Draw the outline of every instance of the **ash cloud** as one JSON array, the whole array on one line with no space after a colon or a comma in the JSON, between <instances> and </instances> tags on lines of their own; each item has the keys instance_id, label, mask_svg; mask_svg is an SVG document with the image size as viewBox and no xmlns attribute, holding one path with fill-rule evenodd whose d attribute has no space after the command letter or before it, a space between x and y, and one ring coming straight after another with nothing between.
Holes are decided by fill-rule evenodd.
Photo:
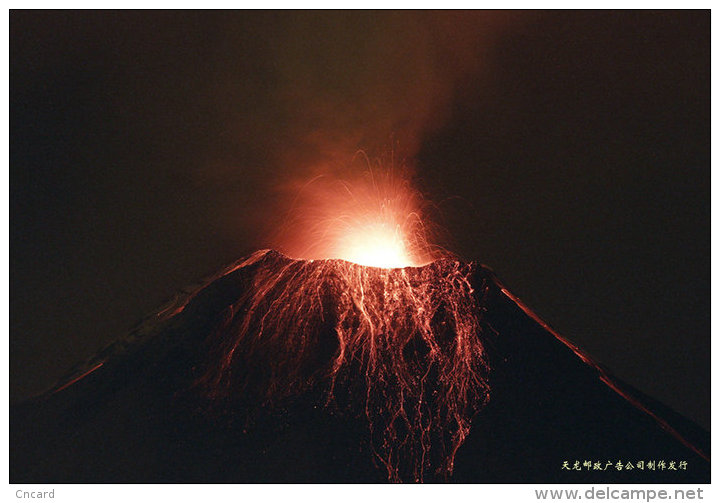
<instances>
[{"instance_id":1,"label":"ash cloud","mask_svg":"<svg viewBox=\"0 0 720 503\"><path fill-rule=\"evenodd\" d=\"M443 123L455 100L463 93L463 85L489 69L491 45L500 34L523 23L526 17L499 12L341 12L304 12L257 14L245 19L234 18L224 22L209 78L208 94L215 96L226 126L217 138L223 145L212 149L213 153L225 151L224 159L213 158L214 172L225 187L246 184L255 185L256 191L243 192L247 199L242 225L270 232L288 209L289 202L302 185L317 175L352 178L364 166L351 161L360 149L372 158L391 155L396 161L411 160L421 145L424 135ZM224 228L234 228L237 222L228 222Z\"/></svg>"}]
</instances>

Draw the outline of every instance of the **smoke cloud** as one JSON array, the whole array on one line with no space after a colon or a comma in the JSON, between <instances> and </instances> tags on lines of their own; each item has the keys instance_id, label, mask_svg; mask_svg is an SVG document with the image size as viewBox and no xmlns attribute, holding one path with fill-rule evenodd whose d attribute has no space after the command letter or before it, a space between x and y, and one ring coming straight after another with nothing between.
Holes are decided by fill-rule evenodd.
<instances>
[{"instance_id":1,"label":"smoke cloud","mask_svg":"<svg viewBox=\"0 0 720 503\"><path fill-rule=\"evenodd\" d=\"M523 22L523 17L499 12L304 12L257 14L248 19L235 18L224 22L215 62L211 66L208 95L215 96L225 126L217 137L223 145L215 145L211 153L226 152L224 159L213 158L214 173L226 188L248 183L257 187L247 198L241 220L223 227L234 228L237 224L266 231L260 240L271 234L302 185L321 174L333 178L354 178L364 167L352 159L360 149L371 158L385 157L385 164L395 163L410 171L412 160L426 134L442 124L466 85L490 69L489 50L500 33Z\"/></svg>"}]
</instances>

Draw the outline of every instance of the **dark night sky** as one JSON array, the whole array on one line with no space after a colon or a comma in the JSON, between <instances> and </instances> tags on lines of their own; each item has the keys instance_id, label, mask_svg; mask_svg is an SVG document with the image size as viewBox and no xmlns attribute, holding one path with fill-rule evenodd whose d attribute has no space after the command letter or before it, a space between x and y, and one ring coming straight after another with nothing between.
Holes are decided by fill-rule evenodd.
<instances>
[{"instance_id":1,"label":"dark night sky","mask_svg":"<svg viewBox=\"0 0 720 503\"><path fill-rule=\"evenodd\" d=\"M512 290L552 325L620 377L708 428L710 407L710 11L534 12L133 12L13 11L10 15L10 155L11 399L19 399L46 388L69 368L121 334L179 290L253 250L266 247L292 183L345 164L359 147L378 157L392 144L414 166L418 184L437 205L455 253L491 266Z\"/></svg>"}]
</instances>

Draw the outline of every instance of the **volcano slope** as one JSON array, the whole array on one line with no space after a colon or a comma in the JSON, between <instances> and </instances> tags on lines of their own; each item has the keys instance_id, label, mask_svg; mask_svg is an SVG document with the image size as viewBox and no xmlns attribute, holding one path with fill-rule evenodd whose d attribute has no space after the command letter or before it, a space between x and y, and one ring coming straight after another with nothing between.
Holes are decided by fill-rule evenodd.
<instances>
[{"instance_id":1,"label":"volcano slope","mask_svg":"<svg viewBox=\"0 0 720 503\"><path fill-rule=\"evenodd\" d=\"M556 333L509 292L487 267L445 259L418 268L378 269L336 260L301 261L263 250L239 261L162 310L74 371L47 393L10 408L10 483L323 483L327 482L600 483L710 483L709 433L615 378L567 340Z\"/></svg>"}]
</instances>

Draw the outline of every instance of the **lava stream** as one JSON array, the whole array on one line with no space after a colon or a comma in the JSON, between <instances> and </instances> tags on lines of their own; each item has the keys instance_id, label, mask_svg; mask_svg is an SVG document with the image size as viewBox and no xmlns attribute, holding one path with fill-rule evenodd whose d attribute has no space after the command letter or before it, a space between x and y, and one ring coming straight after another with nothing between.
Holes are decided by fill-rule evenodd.
<instances>
[{"instance_id":1,"label":"lava stream","mask_svg":"<svg viewBox=\"0 0 720 503\"><path fill-rule=\"evenodd\" d=\"M326 405L338 404L367 416L372 446L390 481L421 480L428 471L448 476L452 473L455 454L469 432L472 416L488 399L487 370L481 336L480 301L483 292L475 292L469 281L470 267L453 260L441 260L419 268L382 269L338 260L307 261L267 259L276 252L258 252L251 260L259 265L250 290L227 310L210 342L213 356L200 383L215 398L238 396L259 406L268 406L317 386L324 391Z\"/></svg>"}]
</instances>

